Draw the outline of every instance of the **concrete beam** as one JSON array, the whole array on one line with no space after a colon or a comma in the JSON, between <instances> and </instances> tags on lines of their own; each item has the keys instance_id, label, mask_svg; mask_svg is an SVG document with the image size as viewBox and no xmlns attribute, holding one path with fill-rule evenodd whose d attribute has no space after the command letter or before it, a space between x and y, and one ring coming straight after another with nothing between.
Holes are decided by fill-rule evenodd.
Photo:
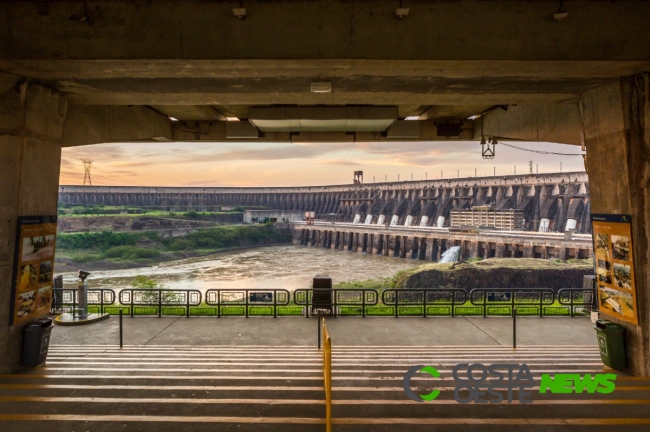
<instances>
[{"instance_id":1,"label":"concrete beam","mask_svg":"<svg viewBox=\"0 0 650 432\"><path fill-rule=\"evenodd\" d=\"M398 142L427 141L462 140L471 140L473 136L473 122L465 119L460 126L460 135L456 137L439 136L437 126L434 121L419 121L419 138L390 138L379 132L302 132L298 133L280 132L268 132L263 134L255 141L268 142L286 142L290 141L303 142L377 142L381 141ZM227 128L228 122L216 121L183 121L172 123L172 137L174 141L184 141L237 142L242 139L228 138Z\"/></svg>"},{"instance_id":2,"label":"concrete beam","mask_svg":"<svg viewBox=\"0 0 650 432\"><path fill-rule=\"evenodd\" d=\"M504 109L496 107L474 121L474 132L473 139L480 140L482 136L516 140L562 143L566 144L581 145L581 133L584 129L578 103L564 103L562 104L543 104L508 106Z\"/></svg>"},{"instance_id":3,"label":"concrete beam","mask_svg":"<svg viewBox=\"0 0 650 432\"><path fill-rule=\"evenodd\" d=\"M141 106L128 107L124 106L78 106L72 105L69 110L63 130L63 146L66 147L101 143L143 141L168 141L172 140L171 123L169 118L149 108Z\"/></svg>"}]
</instances>

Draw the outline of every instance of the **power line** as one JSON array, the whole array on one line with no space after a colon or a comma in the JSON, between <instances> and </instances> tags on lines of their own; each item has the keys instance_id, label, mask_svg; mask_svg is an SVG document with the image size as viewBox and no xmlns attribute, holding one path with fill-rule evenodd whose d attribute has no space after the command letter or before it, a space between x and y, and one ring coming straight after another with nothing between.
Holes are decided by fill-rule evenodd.
<instances>
[{"instance_id":1,"label":"power line","mask_svg":"<svg viewBox=\"0 0 650 432\"><path fill-rule=\"evenodd\" d=\"M544 151L536 150L529 149L517 146L500 141L498 143L518 150L531 152L541 154L551 154L555 155L572 156L584 156L584 154L572 154L553 152Z\"/></svg>"}]
</instances>

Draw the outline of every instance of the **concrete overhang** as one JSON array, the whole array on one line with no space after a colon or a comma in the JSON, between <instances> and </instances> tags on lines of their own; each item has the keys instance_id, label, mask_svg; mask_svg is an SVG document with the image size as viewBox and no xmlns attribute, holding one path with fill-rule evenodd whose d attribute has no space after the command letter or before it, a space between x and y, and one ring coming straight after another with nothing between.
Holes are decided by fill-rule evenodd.
<instances>
[{"instance_id":1,"label":"concrete overhang","mask_svg":"<svg viewBox=\"0 0 650 432\"><path fill-rule=\"evenodd\" d=\"M398 114L397 107L250 107L249 112L249 121L263 132L382 132L387 130L397 119Z\"/></svg>"}]
</instances>

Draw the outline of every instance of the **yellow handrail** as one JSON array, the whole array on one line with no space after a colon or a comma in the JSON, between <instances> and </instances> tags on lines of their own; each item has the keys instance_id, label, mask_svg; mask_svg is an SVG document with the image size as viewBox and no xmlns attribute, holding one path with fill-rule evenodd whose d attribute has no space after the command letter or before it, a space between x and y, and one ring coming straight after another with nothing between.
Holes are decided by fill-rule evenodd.
<instances>
[{"instance_id":1,"label":"yellow handrail","mask_svg":"<svg viewBox=\"0 0 650 432\"><path fill-rule=\"evenodd\" d=\"M331 392L331 339L323 316L322 327L322 331L324 340L323 349L323 360L324 382L325 395L326 415L325 423L326 425L326 432L331 432L332 423L331 416L332 409Z\"/></svg>"}]
</instances>

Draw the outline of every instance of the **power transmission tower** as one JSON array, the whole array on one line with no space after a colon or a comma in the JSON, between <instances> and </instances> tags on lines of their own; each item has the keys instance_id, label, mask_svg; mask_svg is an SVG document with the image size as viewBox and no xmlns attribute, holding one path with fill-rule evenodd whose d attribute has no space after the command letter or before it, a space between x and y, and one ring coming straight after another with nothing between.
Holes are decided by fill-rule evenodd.
<instances>
[{"instance_id":1,"label":"power transmission tower","mask_svg":"<svg viewBox=\"0 0 650 432\"><path fill-rule=\"evenodd\" d=\"M84 186L88 185L92 186L91 175L92 174L90 174L93 161L92 160L84 159L80 159L83 163L84 169Z\"/></svg>"}]
</instances>

